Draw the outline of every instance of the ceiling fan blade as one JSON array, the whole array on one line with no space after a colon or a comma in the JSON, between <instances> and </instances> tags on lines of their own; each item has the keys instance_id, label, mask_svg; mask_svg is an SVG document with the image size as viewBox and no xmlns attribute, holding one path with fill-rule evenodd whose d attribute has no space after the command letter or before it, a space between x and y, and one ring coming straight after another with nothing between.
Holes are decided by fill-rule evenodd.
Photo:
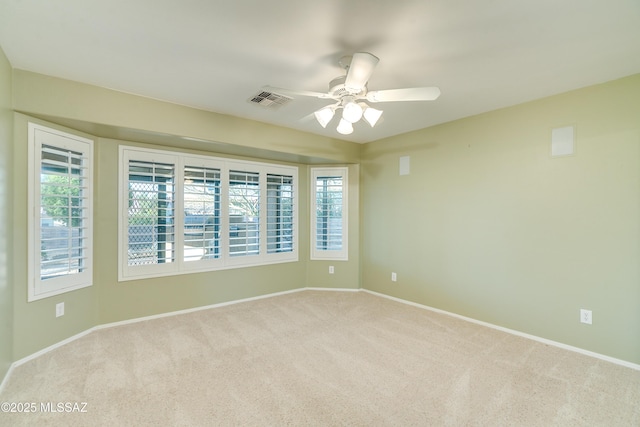
<instances>
[{"instance_id":1,"label":"ceiling fan blade","mask_svg":"<svg viewBox=\"0 0 640 427\"><path fill-rule=\"evenodd\" d=\"M354 93L359 93L365 87L375 68L380 59L375 56L366 52L360 52L353 55L348 70L345 82L345 88Z\"/></svg>"},{"instance_id":2,"label":"ceiling fan blade","mask_svg":"<svg viewBox=\"0 0 640 427\"><path fill-rule=\"evenodd\" d=\"M300 96L313 97L323 99L333 99L330 95L326 93L315 92L311 91L295 90L269 86L263 86L262 90L274 93L293 97Z\"/></svg>"},{"instance_id":3,"label":"ceiling fan blade","mask_svg":"<svg viewBox=\"0 0 640 427\"><path fill-rule=\"evenodd\" d=\"M431 101L437 99L441 93L439 88L435 87L421 87L417 88L410 88L373 91L368 92L366 97L369 102L383 102L406 101Z\"/></svg>"}]
</instances>

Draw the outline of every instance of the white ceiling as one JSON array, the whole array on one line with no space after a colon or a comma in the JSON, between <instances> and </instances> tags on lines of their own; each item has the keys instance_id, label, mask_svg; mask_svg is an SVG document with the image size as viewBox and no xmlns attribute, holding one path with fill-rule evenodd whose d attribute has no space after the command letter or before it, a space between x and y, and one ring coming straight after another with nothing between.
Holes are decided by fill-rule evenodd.
<instances>
[{"instance_id":1,"label":"white ceiling","mask_svg":"<svg viewBox=\"0 0 640 427\"><path fill-rule=\"evenodd\" d=\"M13 67L78 81L212 111L247 118L355 142L366 142L622 77L640 72L640 0L631 0L271 0L54 0L0 0L0 43ZM263 85L326 92L329 80L344 73L337 62L342 56L367 50L381 59L369 83L369 90L438 85L443 95L434 102L377 103L384 111L383 120L373 129L363 122L356 124L354 134L344 137L335 131L335 120L325 129L307 115L332 101L301 97L274 111L247 102Z\"/></svg>"}]
</instances>

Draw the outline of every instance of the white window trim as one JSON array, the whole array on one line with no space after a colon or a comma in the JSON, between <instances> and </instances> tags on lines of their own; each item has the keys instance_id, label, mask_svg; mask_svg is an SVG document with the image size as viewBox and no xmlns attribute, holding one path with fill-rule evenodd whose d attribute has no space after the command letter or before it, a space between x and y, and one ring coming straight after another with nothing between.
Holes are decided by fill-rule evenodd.
<instances>
[{"instance_id":1,"label":"white window trim","mask_svg":"<svg viewBox=\"0 0 640 427\"><path fill-rule=\"evenodd\" d=\"M28 126L28 231L28 302L34 301L91 286L93 281L93 140L30 122ZM45 281L40 280L41 215L40 173L41 167L41 152L43 143L57 147L86 153L89 167L86 184L86 198L88 202L87 210L86 227L88 234L84 251L86 257L83 272L49 279ZM52 142L44 141L45 137Z\"/></svg>"},{"instance_id":2,"label":"white window trim","mask_svg":"<svg viewBox=\"0 0 640 427\"><path fill-rule=\"evenodd\" d=\"M311 174L310 185L311 189L310 196L311 206L310 219L311 217L310 226L311 235L310 260L331 260L348 261L348 167L330 167L314 168L310 169ZM316 229L317 223L316 196L316 179L321 176L339 176L343 177L342 188L343 193L342 202L342 247L340 251L332 250L325 250L317 249L317 233Z\"/></svg>"},{"instance_id":3,"label":"white window trim","mask_svg":"<svg viewBox=\"0 0 640 427\"><path fill-rule=\"evenodd\" d=\"M249 161L235 160L208 156L122 145L119 149L119 209L118 232L119 236L118 251L119 268L118 281L124 281L208 271L212 271L298 261L298 195L299 191L298 178L298 167ZM132 158L141 160L152 159L159 162L175 164L175 232L174 236L175 262L142 266L129 266L127 254L128 248L128 161ZM220 246L220 258L207 260L185 262L183 253L184 199L182 184L185 165L194 166L204 166L219 169L221 173ZM260 225L265 227L260 238L260 255L232 257L228 256L229 229L228 224L228 183L230 170L240 170L260 173ZM274 253L267 253L267 238L266 229L267 203L266 174L278 174L292 176L294 181L293 248L292 252Z\"/></svg>"}]
</instances>

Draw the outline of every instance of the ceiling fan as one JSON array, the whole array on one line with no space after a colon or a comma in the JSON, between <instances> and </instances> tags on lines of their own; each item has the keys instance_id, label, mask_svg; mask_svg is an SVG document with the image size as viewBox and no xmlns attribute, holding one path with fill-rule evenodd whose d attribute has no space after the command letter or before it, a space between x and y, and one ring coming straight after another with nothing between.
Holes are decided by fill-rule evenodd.
<instances>
[{"instance_id":1,"label":"ceiling fan","mask_svg":"<svg viewBox=\"0 0 640 427\"><path fill-rule=\"evenodd\" d=\"M373 127L381 117L383 111L369 106L367 102L372 103L406 101L431 101L437 99L441 93L438 87L424 87L369 91L367 83L380 59L368 52L359 52L349 56L344 57L338 62L346 71L345 75L337 77L330 82L328 93L292 90L268 86L262 89L285 95L314 97L322 99L330 99L337 102L324 107L314 112L314 116L322 127L326 127L333 118L337 110L342 109L342 116L336 130L342 134L347 135L353 133L353 124L363 118Z\"/></svg>"}]
</instances>

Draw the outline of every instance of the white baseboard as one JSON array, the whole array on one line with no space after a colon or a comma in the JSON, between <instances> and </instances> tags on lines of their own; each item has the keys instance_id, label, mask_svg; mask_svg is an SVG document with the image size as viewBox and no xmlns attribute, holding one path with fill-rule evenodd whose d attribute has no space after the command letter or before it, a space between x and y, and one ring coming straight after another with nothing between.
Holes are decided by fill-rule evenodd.
<instances>
[{"instance_id":1,"label":"white baseboard","mask_svg":"<svg viewBox=\"0 0 640 427\"><path fill-rule=\"evenodd\" d=\"M96 330L108 328L161 318L183 314L214 308L274 297L306 290L308 288L299 288L291 290L273 293L242 299L186 309L137 318L114 322L98 325L72 336L16 361L11 364L0 385L0 394L2 392L11 375L12 371L17 367L25 363L51 351L85 336Z\"/></svg>"},{"instance_id":2,"label":"white baseboard","mask_svg":"<svg viewBox=\"0 0 640 427\"><path fill-rule=\"evenodd\" d=\"M334 288L307 287L278 292L247 298L159 314L98 325L72 336L12 363L0 385L1 394L11 375L13 369L48 352L81 338L96 330L108 328L183 314L263 299L304 291L364 292L398 302L449 316L494 329L578 353L640 371L640 365L630 362L547 339L492 324L432 307L362 288Z\"/></svg>"},{"instance_id":3,"label":"white baseboard","mask_svg":"<svg viewBox=\"0 0 640 427\"><path fill-rule=\"evenodd\" d=\"M85 336L94 331L97 327L94 327L87 330L81 332L65 339L32 354L16 361L11 366L10 370L51 351Z\"/></svg>"},{"instance_id":4,"label":"white baseboard","mask_svg":"<svg viewBox=\"0 0 640 427\"><path fill-rule=\"evenodd\" d=\"M25 363L51 351L62 346L67 344L91 333L95 328L91 328L89 329L67 338L52 345L38 351L30 355L18 360L13 362L10 366L3 380L0 384L0 394L3 390L13 370L17 367Z\"/></svg>"},{"instance_id":5,"label":"white baseboard","mask_svg":"<svg viewBox=\"0 0 640 427\"><path fill-rule=\"evenodd\" d=\"M585 355L609 362L629 368L640 371L640 364L637 364L580 348L533 335L519 331L503 327L450 312L425 305L402 299L366 289L361 291L374 295L409 305L456 318L504 332L546 344Z\"/></svg>"},{"instance_id":6,"label":"white baseboard","mask_svg":"<svg viewBox=\"0 0 640 427\"><path fill-rule=\"evenodd\" d=\"M2 381L1 383L0 381L0 393L1 395L3 391L5 387L5 386L9 379L11 375L14 368L14 363L12 363L9 367Z\"/></svg>"},{"instance_id":7,"label":"white baseboard","mask_svg":"<svg viewBox=\"0 0 640 427\"><path fill-rule=\"evenodd\" d=\"M300 290L321 291L330 291L349 292L359 292L363 290L359 288L332 288L312 287L307 287L305 288L301 288Z\"/></svg>"},{"instance_id":8,"label":"white baseboard","mask_svg":"<svg viewBox=\"0 0 640 427\"><path fill-rule=\"evenodd\" d=\"M91 329L94 330L103 329L145 321L184 314L210 309L242 303L264 299L289 294L299 292L304 290L307 288L298 288L291 290L278 292L251 297L203 306L180 310L164 313L131 319L103 324L97 326Z\"/></svg>"}]
</instances>

